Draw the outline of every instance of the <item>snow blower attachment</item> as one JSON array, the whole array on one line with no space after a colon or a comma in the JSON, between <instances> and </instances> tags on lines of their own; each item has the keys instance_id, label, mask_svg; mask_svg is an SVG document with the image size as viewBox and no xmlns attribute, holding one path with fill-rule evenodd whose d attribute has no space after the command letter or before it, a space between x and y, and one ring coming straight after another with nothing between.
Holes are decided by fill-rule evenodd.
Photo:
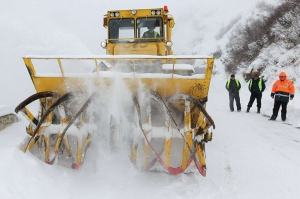
<instances>
[{"instance_id":1,"label":"snow blower attachment","mask_svg":"<svg viewBox=\"0 0 300 199\"><path fill-rule=\"evenodd\" d=\"M157 171L162 170L175 174L197 170L204 176L206 175L205 144L212 139L212 129L216 126L206 110L206 106L214 59L207 56L200 56L172 55L171 44L171 29L174 25L173 17L168 14L168 8L154 9L115 11L109 11L104 20L104 26L108 28L109 38L101 45L107 49L107 55L90 57L58 56L28 56L23 58L37 92L26 99L16 107L16 112L21 112L30 122L27 128L28 139L23 148L24 152L28 151L49 164L57 164L78 169L83 163L92 140L100 137L109 147L110 151L116 151L120 148L127 151L132 162L136 168L143 171L150 170ZM144 38L142 28L154 23L159 32L154 39ZM34 114L29 108L37 106Z\"/></svg>"}]
</instances>

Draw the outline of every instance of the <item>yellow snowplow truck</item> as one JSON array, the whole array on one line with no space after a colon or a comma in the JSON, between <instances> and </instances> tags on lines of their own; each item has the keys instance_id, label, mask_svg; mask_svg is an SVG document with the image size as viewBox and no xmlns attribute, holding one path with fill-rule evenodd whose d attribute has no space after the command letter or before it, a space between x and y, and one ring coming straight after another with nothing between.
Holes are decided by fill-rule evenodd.
<instances>
[{"instance_id":1,"label":"yellow snowplow truck","mask_svg":"<svg viewBox=\"0 0 300 199\"><path fill-rule=\"evenodd\" d=\"M172 29L175 23L166 6L163 8L108 11L104 17L103 24L108 32L108 37L101 45L106 51L106 55L81 57L75 56L27 56L23 58L37 93L27 98L16 107L16 112L21 112L30 121L27 128L28 140L23 148L24 152L29 151L34 155L49 164L58 164L76 169L82 166L87 154L93 151L87 148L98 145L97 150L127 152L133 165L140 170L165 171L172 174L197 171L206 176L205 144L212 139L212 130L215 126L214 122L207 112L206 107L214 59L208 56L194 55L173 55L172 48Z\"/></svg>"}]
</instances>

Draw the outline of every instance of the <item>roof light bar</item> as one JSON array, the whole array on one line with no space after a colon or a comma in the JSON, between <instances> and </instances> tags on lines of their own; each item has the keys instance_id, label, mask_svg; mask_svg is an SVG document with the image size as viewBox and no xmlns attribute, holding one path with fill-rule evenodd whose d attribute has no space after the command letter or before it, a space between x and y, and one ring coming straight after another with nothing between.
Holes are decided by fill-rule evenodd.
<instances>
[{"instance_id":1,"label":"roof light bar","mask_svg":"<svg viewBox=\"0 0 300 199\"><path fill-rule=\"evenodd\" d=\"M159 10L151 10L151 15L160 15L161 13L161 11Z\"/></svg>"},{"instance_id":2,"label":"roof light bar","mask_svg":"<svg viewBox=\"0 0 300 199\"><path fill-rule=\"evenodd\" d=\"M119 17L120 15L120 13L118 12L110 12L110 17Z\"/></svg>"}]
</instances>

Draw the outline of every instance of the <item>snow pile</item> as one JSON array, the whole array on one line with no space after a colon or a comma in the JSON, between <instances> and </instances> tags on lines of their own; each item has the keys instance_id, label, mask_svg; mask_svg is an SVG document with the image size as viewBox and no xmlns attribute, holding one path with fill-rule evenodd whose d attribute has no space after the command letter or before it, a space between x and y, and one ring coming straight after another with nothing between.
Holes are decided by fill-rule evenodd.
<instances>
[{"instance_id":1,"label":"snow pile","mask_svg":"<svg viewBox=\"0 0 300 199\"><path fill-rule=\"evenodd\" d=\"M5 105L0 105L0 116L11 114L15 114L14 110L10 107Z\"/></svg>"}]
</instances>

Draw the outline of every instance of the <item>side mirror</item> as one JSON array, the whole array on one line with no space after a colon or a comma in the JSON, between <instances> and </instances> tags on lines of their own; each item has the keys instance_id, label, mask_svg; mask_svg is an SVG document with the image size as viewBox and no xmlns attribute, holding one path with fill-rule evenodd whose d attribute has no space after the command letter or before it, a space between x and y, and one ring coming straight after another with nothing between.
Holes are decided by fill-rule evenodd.
<instances>
[{"instance_id":1,"label":"side mirror","mask_svg":"<svg viewBox=\"0 0 300 199\"><path fill-rule=\"evenodd\" d=\"M103 18L103 26L106 27L107 27L107 17Z\"/></svg>"},{"instance_id":2,"label":"side mirror","mask_svg":"<svg viewBox=\"0 0 300 199\"><path fill-rule=\"evenodd\" d=\"M171 21L170 19L168 23L170 28L173 28L175 24L173 19L171 19Z\"/></svg>"}]
</instances>

